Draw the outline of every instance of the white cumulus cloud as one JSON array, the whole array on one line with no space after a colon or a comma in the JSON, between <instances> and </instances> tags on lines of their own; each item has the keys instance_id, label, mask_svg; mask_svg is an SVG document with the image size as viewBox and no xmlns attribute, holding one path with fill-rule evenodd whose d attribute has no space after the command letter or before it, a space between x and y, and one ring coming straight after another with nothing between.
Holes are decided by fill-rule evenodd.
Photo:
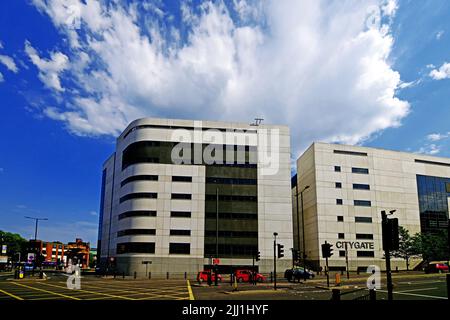
<instances>
[{"instance_id":1,"label":"white cumulus cloud","mask_svg":"<svg viewBox=\"0 0 450 320\"><path fill-rule=\"evenodd\" d=\"M74 0L34 0L35 7L50 17L55 26L70 43L63 53L53 53L50 60L41 59L30 44L26 44L27 52L35 65L40 69L39 78L49 87L62 91L60 78L69 80L64 103L44 110L47 116L65 123L71 131L81 135L117 134L134 118L142 116L171 117L243 121L251 121L256 116L263 116L267 123L289 124L296 144L293 148L298 151L314 140L332 141L355 144L386 128L398 126L409 111L409 104L395 96L401 84L400 74L392 68L389 59L393 44L389 23L398 7L397 0L380 0L333 2L322 0L249 1L235 0L228 5L220 1L203 1L198 5L188 0L181 3L182 22L174 21L160 2L161 11L153 15L138 2L130 4ZM67 15L67 4L75 7L80 28L75 28Z\"/></svg>"},{"instance_id":2,"label":"white cumulus cloud","mask_svg":"<svg viewBox=\"0 0 450 320\"><path fill-rule=\"evenodd\" d=\"M58 91L64 91L64 88L62 88L60 80L60 73L67 69L69 64L69 60L67 56L60 52L52 52L50 59L41 58L36 50L30 43L31 42L25 41L25 51L32 62L39 70L39 79L43 82L45 86L51 89Z\"/></svg>"},{"instance_id":3,"label":"white cumulus cloud","mask_svg":"<svg viewBox=\"0 0 450 320\"><path fill-rule=\"evenodd\" d=\"M9 70L15 73L19 72L18 71L18 68L14 61L14 59L6 55L0 55L0 63L4 65Z\"/></svg>"},{"instance_id":4,"label":"white cumulus cloud","mask_svg":"<svg viewBox=\"0 0 450 320\"><path fill-rule=\"evenodd\" d=\"M450 63L445 63L438 69L433 69L429 74L429 76L435 80L441 80L445 79L450 78Z\"/></svg>"}]
</instances>

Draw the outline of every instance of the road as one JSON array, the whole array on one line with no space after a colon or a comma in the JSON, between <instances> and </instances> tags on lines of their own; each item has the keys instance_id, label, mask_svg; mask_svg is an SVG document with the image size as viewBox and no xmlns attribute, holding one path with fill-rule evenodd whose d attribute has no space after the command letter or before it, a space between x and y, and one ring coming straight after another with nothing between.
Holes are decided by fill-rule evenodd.
<instances>
[{"instance_id":1,"label":"road","mask_svg":"<svg viewBox=\"0 0 450 320\"><path fill-rule=\"evenodd\" d=\"M278 290L274 291L272 283L260 283L256 286L244 283L238 284L237 290L233 290L233 286L226 282L222 283L217 287L186 280L164 280L120 279L104 278L93 276L82 276L80 290L68 289L66 283L67 275L61 274L53 274L47 281L33 278L21 279L14 279L10 276L0 277L0 301L11 300L195 300L330 300L332 294L323 277L315 280L309 280L305 283L290 283L283 279L278 284ZM394 274L394 300L447 300L445 275L428 275L420 274ZM355 277L349 280L343 279L339 288L341 292L341 300L359 300L367 298L368 292L365 286L366 280L364 276ZM377 300L387 300L387 294L385 286L386 280L382 277L382 286L377 292Z\"/></svg>"}]
</instances>

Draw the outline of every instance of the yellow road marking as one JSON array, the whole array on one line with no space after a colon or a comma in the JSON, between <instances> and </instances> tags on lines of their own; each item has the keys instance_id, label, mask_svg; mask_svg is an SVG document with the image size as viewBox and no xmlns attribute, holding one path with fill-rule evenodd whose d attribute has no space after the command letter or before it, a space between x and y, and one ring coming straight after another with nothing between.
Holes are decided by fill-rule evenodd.
<instances>
[{"instance_id":1,"label":"yellow road marking","mask_svg":"<svg viewBox=\"0 0 450 320\"><path fill-rule=\"evenodd\" d=\"M189 300L195 300L189 280L187 280L187 284L189 295Z\"/></svg>"},{"instance_id":2,"label":"yellow road marking","mask_svg":"<svg viewBox=\"0 0 450 320\"><path fill-rule=\"evenodd\" d=\"M114 295L103 293L86 290L78 289L77 288L76 292L84 292L93 294L98 295L102 295L115 298L130 300L137 300L132 298L122 296ZM68 289L65 287L59 286L46 283L41 283L48 286L50 286L59 288ZM78 300L80 300L79 298Z\"/></svg>"},{"instance_id":3,"label":"yellow road marking","mask_svg":"<svg viewBox=\"0 0 450 320\"><path fill-rule=\"evenodd\" d=\"M24 299L8 292L0 289L0 293L1 292L5 294L18 300L24 300Z\"/></svg>"},{"instance_id":4,"label":"yellow road marking","mask_svg":"<svg viewBox=\"0 0 450 320\"><path fill-rule=\"evenodd\" d=\"M39 291L49 293L49 294L61 296L67 298L76 300L80 300L80 299L62 294L46 290L33 287L22 284L16 283L18 282L12 282L16 285L28 288Z\"/></svg>"}]
</instances>

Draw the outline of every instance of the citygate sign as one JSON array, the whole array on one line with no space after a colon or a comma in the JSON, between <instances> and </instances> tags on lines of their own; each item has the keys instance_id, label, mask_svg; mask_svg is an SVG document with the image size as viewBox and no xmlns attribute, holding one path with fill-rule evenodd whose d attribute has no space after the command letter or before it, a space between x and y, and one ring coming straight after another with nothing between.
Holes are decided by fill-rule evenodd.
<instances>
[{"instance_id":1,"label":"citygate sign","mask_svg":"<svg viewBox=\"0 0 450 320\"><path fill-rule=\"evenodd\" d=\"M337 242L336 243L336 248L340 249L344 248L345 250L345 245L347 242L348 249L363 249L374 250L374 243L372 242L368 242L348 241L339 241Z\"/></svg>"}]
</instances>

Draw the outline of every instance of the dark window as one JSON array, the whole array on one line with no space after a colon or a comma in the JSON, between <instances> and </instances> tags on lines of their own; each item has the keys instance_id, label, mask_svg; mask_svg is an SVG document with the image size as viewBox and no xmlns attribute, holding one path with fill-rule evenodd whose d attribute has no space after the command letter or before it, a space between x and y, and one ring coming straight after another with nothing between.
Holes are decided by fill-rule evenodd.
<instances>
[{"instance_id":1,"label":"dark window","mask_svg":"<svg viewBox=\"0 0 450 320\"><path fill-rule=\"evenodd\" d=\"M120 203L122 203L125 201L133 199L156 199L157 197L157 193L133 193L124 196L120 198Z\"/></svg>"},{"instance_id":2,"label":"dark window","mask_svg":"<svg viewBox=\"0 0 450 320\"><path fill-rule=\"evenodd\" d=\"M219 201L239 201L256 202L257 200L257 196L248 196L228 195L219 195ZM213 195L209 194L205 196L205 200L207 200L211 201L211 200L215 201L216 199L216 195Z\"/></svg>"},{"instance_id":3,"label":"dark window","mask_svg":"<svg viewBox=\"0 0 450 320\"><path fill-rule=\"evenodd\" d=\"M344 221L344 217L342 216L337 216L337 221L339 222L343 222Z\"/></svg>"},{"instance_id":4,"label":"dark window","mask_svg":"<svg viewBox=\"0 0 450 320\"><path fill-rule=\"evenodd\" d=\"M354 205L356 206L360 206L371 207L371 201L365 200L354 200Z\"/></svg>"},{"instance_id":5,"label":"dark window","mask_svg":"<svg viewBox=\"0 0 450 320\"><path fill-rule=\"evenodd\" d=\"M336 204L338 205L342 205L343 204L343 200L341 199L336 199Z\"/></svg>"},{"instance_id":6,"label":"dark window","mask_svg":"<svg viewBox=\"0 0 450 320\"><path fill-rule=\"evenodd\" d=\"M361 152L348 151L340 150L334 150L334 153L337 154L351 155L360 156L367 156L367 153Z\"/></svg>"},{"instance_id":7,"label":"dark window","mask_svg":"<svg viewBox=\"0 0 450 320\"><path fill-rule=\"evenodd\" d=\"M415 162L420 163L435 165L446 166L450 167L450 163L438 162L425 160L415 159Z\"/></svg>"},{"instance_id":8,"label":"dark window","mask_svg":"<svg viewBox=\"0 0 450 320\"><path fill-rule=\"evenodd\" d=\"M373 234L359 234L357 232L356 236L356 239L361 240L373 240Z\"/></svg>"},{"instance_id":9,"label":"dark window","mask_svg":"<svg viewBox=\"0 0 450 320\"><path fill-rule=\"evenodd\" d=\"M171 195L171 199L179 199L188 200L192 199L192 195L190 194L184 194L172 193Z\"/></svg>"},{"instance_id":10,"label":"dark window","mask_svg":"<svg viewBox=\"0 0 450 320\"><path fill-rule=\"evenodd\" d=\"M170 231L170 235L173 236L189 236L191 235L191 231L189 230L181 230L171 229Z\"/></svg>"},{"instance_id":11,"label":"dark window","mask_svg":"<svg viewBox=\"0 0 450 320\"><path fill-rule=\"evenodd\" d=\"M257 220L257 214L255 213L241 213L223 212L219 212L219 219L226 219L247 220ZM206 218L211 219L216 219L217 213L215 212L206 212L205 214Z\"/></svg>"},{"instance_id":12,"label":"dark window","mask_svg":"<svg viewBox=\"0 0 450 320\"><path fill-rule=\"evenodd\" d=\"M206 179L206 183L217 184L225 184L244 185L256 185L257 183L257 179L252 179L232 178L221 178L211 177L207 177Z\"/></svg>"},{"instance_id":13,"label":"dark window","mask_svg":"<svg viewBox=\"0 0 450 320\"><path fill-rule=\"evenodd\" d=\"M123 151L122 158L122 171L126 168L131 165L139 163L159 163L158 150L159 145L160 147L160 142L156 141L140 141L142 142L137 142L130 145Z\"/></svg>"},{"instance_id":14,"label":"dark window","mask_svg":"<svg viewBox=\"0 0 450 320\"><path fill-rule=\"evenodd\" d=\"M360 190L370 190L370 185L366 184L353 184L353 189Z\"/></svg>"},{"instance_id":15,"label":"dark window","mask_svg":"<svg viewBox=\"0 0 450 320\"><path fill-rule=\"evenodd\" d=\"M169 254L190 254L190 244L188 243L170 243L169 246Z\"/></svg>"},{"instance_id":16,"label":"dark window","mask_svg":"<svg viewBox=\"0 0 450 320\"><path fill-rule=\"evenodd\" d=\"M141 242L130 242L126 243L118 243L117 246L117 254L132 253L155 253L155 243Z\"/></svg>"},{"instance_id":17,"label":"dark window","mask_svg":"<svg viewBox=\"0 0 450 320\"><path fill-rule=\"evenodd\" d=\"M218 234L220 238L221 237L228 238L234 238L232 237L239 238L257 238L258 236L258 232L256 231L235 231L231 230L229 231L219 230ZM205 231L205 237L216 237L216 231L214 230L209 230Z\"/></svg>"},{"instance_id":18,"label":"dark window","mask_svg":"<svg viewBox=\"0 0 450 320\"><path fill-rule=\"evenodd\" d=\"M339 166L334 166L334 171L337 172L341 172L341 167Z\"/></svg>"},{"instance_id":19,"label":"dark window","mask_svg":"<svg viewBox=\"0 0 450 320\"><path fill-rule=\"evenodd\" d=\"M118 219L121 220L125 218L134 217L155 217L157 216L157 212L155 211L149 211L139 210L137 211L128 211L123 213L118 216Z\"/></svg>"},{"instance_id":20,"label":"dark window","mask_svg":"<svg viewBox=\"0 0 450 320\"><path fill-rule=\"evenodd\" d=\"M127 184L134 181L156 181L158 180L158 176L156 175L139 175L135 176L132 176L125 179L121 182L121 187L122 187Z\"/></svg>"},{"instance_id":21,"label":"dark window","mask_svg":"<svg viewBox=\"0 0 450 320\"><path fill-rule=\"evenodd\" d=\"M369 174L369 169L365 168L359 168L353 167L352 169L352 173L363 174Z\"/></svg>"},{"instance_id":22,"label":"dark window","mask_svg":"<svg viewBox=\"0 0 450 320\"><path fill-rule=\"evenodd\" d=\"M357 257L374 257L374 251L357 251Z\"/></svg>"},{"instance_id":23,"label":"dark window","mask_svg":"<svg viewBox=\"0 0 450 320\"><path fill-rule=\"evenodd\" d=\"M251 259L255 252L258 252L258 248L257 244L247 244L229 245L219 244L218 249L218 253L220 257L225 257L234 258L238 257L243 258L249 258ZM211 255L215 255L216 251L216 247L215 243L209 244L205 243L205 257L210 257Z\"/></svg>"},{"instance_id":24,"label":"dark window","mask_svg":"<svg viewBox=\"0 0 450 320\"><path fill-rule=\"evenodd\" d=\"M192 182L192 177L186 176L172 176L172 182Z\"/></svg>"},{"instance_id":25,"label":"dark window","mask_svg":"<svg viewBox=\"0 0 450 320\"><path fill-rule=\"evenodd\" d=\"M346 255L346 254L345 250L340 250L339 253L339 257L345 257Z\"/></svg>"},{"instance_id":26,"label":"dark window","mask_svg":"<svg viewBox=\"0 0 450 320\"><path fill-rule=\"evenodd\" d=\"M130 235L154 235L156 234L156 230L154 229L125 229L127 230L122 230L117 233L117 235L118 237Z\"/></svg>"},{"instance_id":27,"label":"dark window","mask_svg":"<svg viewBox=\"0 0 450 320\"><path fill-rule=\"evenodd\" d=\"M345 239L345 234L343 233L338 233L338 238L341 239Z\"/></svg>"},{"instance_id":28,"label":"dark window","mask_svg":"<svg viewBox=\"0 0 450 320\"><path fill-rule=\"evenodd\" d=\"M190 218L191 216L191 212L183 211L171 211L171 217L178 218Z\"/></svg>"},{"instance_id":29,"label":"dark window","mask_svg":"<svg viewBox=\"0 0 450 320\"><path fill-rule=\"evenodd\" d=\"M370 217L355 217L355 222L358 223L372 223L372 218Z\"/></svg>"},{"instance_id":30,"label":"dark window","mask_svg":"<svg viewBox=\"0 0 450 320\"><path fill-rule=\"evenodd\" d=\"M340 182L336 182L335 184L335 188L342 188L342 183Z\"/></svg>"}]
</instances>

